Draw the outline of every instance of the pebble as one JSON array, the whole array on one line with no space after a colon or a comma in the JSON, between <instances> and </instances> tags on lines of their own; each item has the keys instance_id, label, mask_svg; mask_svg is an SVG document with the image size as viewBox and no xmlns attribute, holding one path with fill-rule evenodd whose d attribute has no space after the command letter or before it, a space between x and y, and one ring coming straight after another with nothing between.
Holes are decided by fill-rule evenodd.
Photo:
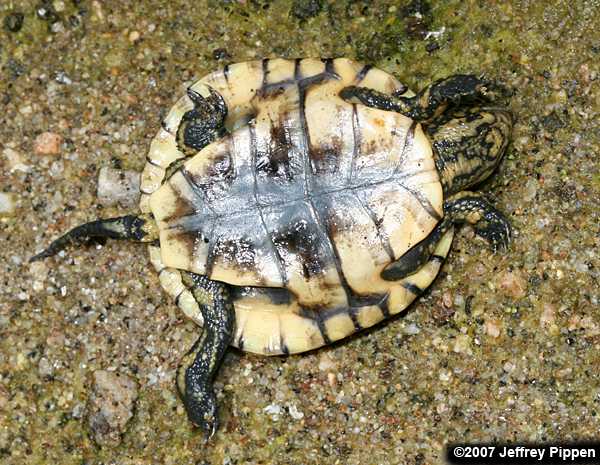
<instances>
[{"instance_id":1,"label":"pebble","mask_svg":"<svg viewBox=\"0 0 600 465\"><path fill-rule=\"evenodd\" d=\"M3 155L5 159L6 157L8 167L10 172L18 171L27 172L30 170L30 166L25 164L20 153L12 148L8 147L3 150Z\"/></svg>"},{"instance_id":2,"label":"pebble","mask_svg":"<svg viewBox=\"0 0 600 465\"><path fill-rule=\"evenodd\" d=\"M526 296L527 283L526 281L520 272L515 271L513 272L509 271L501 275L500 279L499 286L505 295L511 297L516 300L521 299Z\"/></svg>"},{"instance_id":3,"label":"pebble","mask_svg":"<svg viewBox=\"0 0 600 465\"><path fill-rule=\"evenodd\" d=\"M34 152L38 155L56 155L60 153L60 148L63 140L61 135L50 132L44 132L37 136L34 142Z\"/></svg>"},{"instance_id":4,"label":"pebble","mask_svg":"<svg viewBox=\"0 0 600 465\"><path fill-rule=\"evenodd\" d=\"M130 32L128 38L131 43L133 43L139 40L140 38L140 34L139 32L134 30Z\"/></svg>"},{"instance_id":5,"label":"pebble","mask_svg":"<svg viewBox=\"0 0 600 465\"><path fill-rule=\"evenodd\" d=\"M0 192L0 217L5 216L11 216L15 214L16 208L14 194L8 193Z\"/></svg>"},{"instance_id":6,"label":"pebble","mask_svg":"<svg viewBox=\"0 0 600 465\"><path fill-rule=\"evenodd\" d=\"M458 353L466 354L468 355L472 355L471 342L470 337L465 334L459 334L455 339L453 348L453 352Z\"/></svg>"},{"instance_id":7,"label":"pebble","mask_svg":"<svg viewBox=\"0 0 600 465\"><path fill-rule=\"evenodd\" d=\"M93 373L93 391L88 403L89 421L89 426L96 444L114 447L120 444L127 422L133 417L133 411L138 395L138 388L136 382L128 376L114 372L99 370Z\"/></svg>"},{"instance_id":8,"label":"pebble","mask_svg":"<svg viewBox=\"0 0 600 465\"><path fill-rule=\"evenodd\" d=\"M280 406L276 404L270 404L263 409L263 411L272 417L272 420L277 421L282 412L282 410Z\"/></svg>"},{"instance_id":9,"label":"pebble","mask_svg":"<svg viewBox=\"0 0 600 465\"><path fill-rule=\"evenodd\" d=\"M547 302L542 304L542 312L540 318L540 325L543 327L547 327L555 323L556 319L556 309L554 305Z\"/></svg>"},{"instance_id":10,"label":"pebble","mask_svg":"<svg viewBox=\"0 0 600 465\"><path fill-rule=\"evenodd\" d=\"M21 30L23 24L24 18L23 13L18 12L14 12L7 15L4 19L3 23L4 27L7 31L15 33Z\"/></svg>"},{"instance_id":11,"label":"pebble","mask_svg":"<svg viewBox=\"0 0 600 465\"><path fill-rule=\"evenodd\" d=\"M319 362L318 367L320 371L330 371L335 369L336 368L336 364L334 360L332 358L327 352L323 352L320 356L319 358Z\"/></svg>"},{"instance_id":12,"label":"pebble","mask_svg":"<svg viewBox=\"0 0 600 465\"><path fill-rule=\"evenodd\" d=\"M500 333L500 326L497 321L493 320L489 319L491 320L486 320L485 325L485 333L491 337L495 338L499 337Z\"/></svg>"},{"instance_id":13,"label":"pebble","mask_svg":"<svg viewBox=\"0 0 600 465\"><path fill-rule=\"evenodd\" d=\"M119 204L125 207L135 207L139 201L140 194L139 190L140 184L140 174L135 171L118 170L106 167L102 167L100 171L98 181L98 188L97 193L100 203L105 206L110 206Z\"/></svg>"},{"instance_id":14,"label":"pebble","mask_svg":"<svg viewBox=\"0 0 600 465\"><path fill-rule=\"evenodd\" d=\"M404 327L403 330L404 334L409 335L414 335L419 334L421 330L420 329L415 323L411 323Z\"/></svg>"},{"instance_id":15,"label":"pebble","mask_svg":"<svg viewBox=\"0 0 600 465\"><path fill-rule=\"evenodd\" d=\"M288 411L291 417L296 420L300 420L304 417L304 413L298 410L298 408L293 404L288 404Z\"/></svg>"},{"instance_id":16,"label":"pebble","mask_svg":"<svg viewBox=\"0 0 600 465\"><path fill-rule=\"evenodd\" d=\"M38 365L38 372L39 374L42 378L47 377L52 375L54 370L53 367L49 361L46 357L43 357L39 360Z\"/></svg>"}]
</instances>

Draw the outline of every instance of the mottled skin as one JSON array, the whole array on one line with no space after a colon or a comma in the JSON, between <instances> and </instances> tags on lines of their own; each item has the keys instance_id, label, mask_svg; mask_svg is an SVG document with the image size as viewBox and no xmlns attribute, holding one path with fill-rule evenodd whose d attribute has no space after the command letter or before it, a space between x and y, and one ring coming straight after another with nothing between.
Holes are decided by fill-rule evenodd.
<instances>
[{"instance_id":1,"label":"mottled skin","mask_svg":"<svg viewBox=\"0 0 600 465\"><path fill-rule=\"evenodd\" d=\"M367 88L347 87L340 94L345 100L356 101L374 108L401 113L424 125L432 144L436 167L440 175L445 197L443 219L427 237L383 271L382 277L387 280L398 280L414 272L430 259L439 258L431 254L445 231L457 224L467 222L473 225L476 233L488 241L494 249L507 246L510 238L510 227L508 221L480 195L465 190L487 178L497 166L506 148L512 126L511 116L506 110L488 107L468 106L494 99L502 92L499 87L470 75L457 75L436 82L411 98L384 94ZM190 420L212 436L218 425L217 407L212 382L233 335L235 318L229 285L186 271L181 275L200 308L204 319L204 332L185 357L177 374L177 386L185 405ZM224 122L228 109L216 91L206 98L190 91L189 96L195 108L186 112L177 131L178 149L188 157L225 134ZM80 226L55 241L44 251L31 259L38 260L51 256L70 243L93 237L106 237L144 242L156 241L158 236L150 215L129 216L97 221ZM179 161L167 170L166 179L182 165Z\"/></svg>"}]
</instances>

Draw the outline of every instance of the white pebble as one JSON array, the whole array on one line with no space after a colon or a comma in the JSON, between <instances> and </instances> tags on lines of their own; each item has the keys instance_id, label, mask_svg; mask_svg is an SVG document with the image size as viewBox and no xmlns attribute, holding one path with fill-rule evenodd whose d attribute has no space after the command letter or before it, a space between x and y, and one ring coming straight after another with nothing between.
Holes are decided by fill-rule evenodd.
<instances>
[{"instance_id":1,"label":"white pebble","mask_svg":"<svg viewBox=\"0 0 600 465\"><path fill-rule=\"evenodd\" d=\"M25 164L20 153L13 149L8 147L3 150L3 156L7 159L9 170L11 173L15 171L27 172L30 170L30 166Z\"/></svg>"},{"instance_id":2,"label":"white pebble","mask_svg":"<svg viewBox=\"0 0 600 465\"><path fill-rule=\"evenodd\" d=\"M293 404L288 404L288 410L290 415L293 419L298 420L302 419L304 417L304 413L298 410L298 408Z\"/></svg>"},{"instance_id":3,"label":"white pebble","mask_svg":"<svg viewBox=\"0 0 600 465\"><path fill-rule=\"evenodd\" d=\"M279 418L280 413L281 414L282 410L280 406L276 404L271 404L269 405L263 409L264 412L272 416L272 420L277 421Z\"/></svg>"},{"instance_id":4,"label":"white pebble","mask_svg":"<svg viewBox=\"0 0 600 465\"><path fill-rule=\"evenodd\" d=\"M140 184L140 173L133 171L118 170L106 167L102 167L99 174L97 195L101 204L108 206L118 204L129 207L134 207L139 201L140 194L139 190Z\"/></svg>"},{"instance_id":5,"label":"white pebble","mask_svg":"<svg viewBox=\"0 0 600 465\"><path fill-rule=\"evenodd\" d=\"M412 323L409 324L409 325L404 328L403 327L403 332L408 335L415 335L420 333L420 329L416 324Z\"/></svg>"},{"instance_id":6,"label":"white pebble","mask_svg":"<svg viewBox=\"0 0 600 465\"><path fill-rule=\"evenodd\" d=\"M13 215L16 209L14 197L14 194L8 193L0 192L0 216L9 216Z\"/></svg>"}]
</instances>

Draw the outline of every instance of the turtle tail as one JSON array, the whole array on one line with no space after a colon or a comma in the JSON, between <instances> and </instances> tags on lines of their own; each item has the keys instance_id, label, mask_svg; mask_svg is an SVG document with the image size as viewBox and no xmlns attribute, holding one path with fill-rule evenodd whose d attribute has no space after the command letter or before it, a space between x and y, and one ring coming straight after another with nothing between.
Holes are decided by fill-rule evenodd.
<instances>
[{"instance_id":1,"label":"turtle tail","mask_svg":"<svg viewBox=\"0 0 600 465\"><path fill-rule=\"evenodd\" d=\"M114 218L97 220L80 225L76 227L54 241L43 251L30 258L30 262L38 261L54 255L68 246L72 244L80 243L92 238L99 238L122 239L140 242L151 242L158 239L158 231L153 216L148 214L143 214L138 216L130 215Z\"/></svg>"}]
</instances>

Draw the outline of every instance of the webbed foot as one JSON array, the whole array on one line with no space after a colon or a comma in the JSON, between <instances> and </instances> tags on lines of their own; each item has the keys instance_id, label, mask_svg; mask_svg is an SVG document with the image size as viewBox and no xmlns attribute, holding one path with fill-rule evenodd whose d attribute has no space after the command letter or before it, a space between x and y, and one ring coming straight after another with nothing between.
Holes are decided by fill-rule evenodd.
<instances>
[{"instance_id":1,"label":"webbed foot","mask_svg":"<svg viewBox=\"0 0 600 465\"><path fill-rule=\"evenodd\" d=\"M189 88L186 93L194 105L193 109L186 112L183 116L177 131L176 137L178 148L187 156L193 155L212 142L225 134L225 121L228 111L226 104L222 96L214 90L210 88L210 93L208 97L204 97L199 93Z\"/></svg>"},{"instance_id":2,"label":"webbed foot","mask_svg":"<svg viewBox=\"0 0 600 465\"><path fill-rule=\"evenodd\" d=\"M466 191L460 193L446 201L444 205L445 214L449 216L453 222L458 223L468 222L472 225L476 234L486 240L490 245L493 251L503 250L507 250L509 246L511 238L511 227L509 222L504 215L480 195Z\"/></svg>"}]
</instances>

